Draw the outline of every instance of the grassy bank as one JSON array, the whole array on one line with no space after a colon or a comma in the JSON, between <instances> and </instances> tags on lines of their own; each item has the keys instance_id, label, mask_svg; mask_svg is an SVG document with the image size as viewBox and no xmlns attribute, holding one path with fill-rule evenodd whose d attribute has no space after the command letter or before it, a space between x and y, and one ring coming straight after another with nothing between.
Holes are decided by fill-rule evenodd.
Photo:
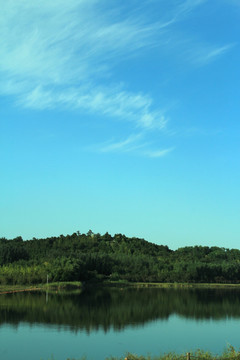
<instances>
[{"instance_id":1,"label":"grassy bank","mask_svg":"<svg viewBox=\"0 0 240 360\"><path fill-rule=\"evenodd\" d=\"M100 287L119 287L151 288L187 288L185 289L194 288L240 288L240 284L234 284L212 283L158 283L150 282L146 283L142 282L115 281L114 281L105 281L101 282L89 282L85 284L86 286L99 288ZM31 291L44 290L42 291L51 290L75 290L83 288L83 283L75 281L73 282L53 282L48 284L44 284L28 285L29 284L21 285L0 285L0 294L10 292Z\"/></svg>"},{"instance_id":2,"label":"grassy bank","mask_svg":"<svg viewBox=\"0 0 240 360\"><path fill-rule=\"evenodd\" d=\"M153 287L158 288L240 288L240 284L210 283L166 283L142 282L138 282L116 281L106 281L101 284L101 285L105 286L120 287L127 287L148 288L148 287L153 288Z\"/></svg>"},{"instance_id":3,"label":"grassy bank","mask_svg":"<svg viewBox=\"0 0 240 360\"><path fill-rule=\"evenodd\" d=\"M83 286L82 282L78 282L74 281L76 282L55 282L46 284L26 285L28 284L22 285L0 285L0 294L9 293L20 292L29 291L33 291L44 290L42 291L51 290L74 290L81 289Z\"/></svg>"},{"instance_id":4,"label":"grassy bank","mask_svg":"<svg viewBox=\"0 0 240 360\"><path fill-rule=\"evenodd\" d=\"M2 293L13 292L28 291L32 291L37 289L37 285L0 285L0 294Z\"/></svg>"}]
</instances>

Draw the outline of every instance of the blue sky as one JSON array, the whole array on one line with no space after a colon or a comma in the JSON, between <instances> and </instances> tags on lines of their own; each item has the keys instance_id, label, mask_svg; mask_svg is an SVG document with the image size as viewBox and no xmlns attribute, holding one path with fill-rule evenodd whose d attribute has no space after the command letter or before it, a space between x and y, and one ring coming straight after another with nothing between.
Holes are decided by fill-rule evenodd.
<instances>
[{"instance_id":1,"label":"blue sky","mask_svg":"<svg viewBox=\"0 0 240 360\"><path fill-rule=\"evenodd\" d=\"M11 238L20 235L25 239L92 230L96 232L123 233L129 236L142 237L149 241L175 248L190 245L203 245L239 248L240 188L239 96L240 62L240 2L236 0L150 0L134 1L86 0L52 1L10 0L1 2L0 29L0 162L1 169L0 236Z\"/></svg>"}]
</instances>

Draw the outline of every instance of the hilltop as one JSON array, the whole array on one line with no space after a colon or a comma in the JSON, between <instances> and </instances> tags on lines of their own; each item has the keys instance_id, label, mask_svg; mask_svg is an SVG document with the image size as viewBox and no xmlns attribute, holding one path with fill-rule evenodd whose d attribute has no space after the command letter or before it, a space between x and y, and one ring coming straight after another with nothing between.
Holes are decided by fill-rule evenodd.
<instances>
[{"instance_id":1,"label":"hilltop","mask_svg":"<svg viewBox=\"0 0 240 360\"><path fill-rule=\"evenodd\" d=\"M101 235L90 231L86 234L76 233L41 239L33 239L24 241L20 236L10 240L0 237L0 284L31 284L45 282L48 274L50 281L86 281L121 280L135 282L155 282L236 283L240 282L240 250L203 246L191 246L180 248L174 251L170 249L165 245L159 245L151 243L143 239L127 237L121 234L116 234L112 236L108 233Z\"/></svg>"}]
</instances>

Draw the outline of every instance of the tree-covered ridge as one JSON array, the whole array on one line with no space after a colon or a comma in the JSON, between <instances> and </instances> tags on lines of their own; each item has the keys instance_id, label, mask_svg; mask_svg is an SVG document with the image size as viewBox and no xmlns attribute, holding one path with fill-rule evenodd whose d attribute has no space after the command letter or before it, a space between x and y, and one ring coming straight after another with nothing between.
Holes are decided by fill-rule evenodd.
<instances>
[{"instance_id":1,"label":"tree-covered ridge","mask_svg":"<svg viewBox=\"0 0 240 360\"><path fill-rule=\"evenodd\" d=\"M0 283L4 284L21 283L37 283L45 281L48 273L50 281L63 281L101 279L153 282L203 282L236 283L240 282L240 250L215 247L197 246L180 248L174 251L163 245L157 245L138 238L129 238L121 234L111 235L107 233L101 236L90 231L86 234L74 233L70 235L23 241L21 237L10 240L0 237Z\"/></svg>"}]
</instances>

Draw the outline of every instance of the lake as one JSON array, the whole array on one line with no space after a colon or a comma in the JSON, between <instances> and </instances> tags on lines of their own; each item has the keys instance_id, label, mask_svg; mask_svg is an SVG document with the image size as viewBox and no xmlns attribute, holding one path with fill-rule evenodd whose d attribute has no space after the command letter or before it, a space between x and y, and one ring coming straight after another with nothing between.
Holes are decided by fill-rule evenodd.
<instances>
[{"instance_id":1,"label":"lake","mask_svg":"<svg viewBox=\"0 0 240 360\"><path fill-rule=\"evenodd\" d=\"M229 343L239 350L240 344L239 332L240 328L240 290L231 288L221 289L179 289L143 288L139 289L131 288L96 288L92 290L87 289L82 292L38 292L20 293L0 295L0 358L4 360L46 360L52 357L56 360L65 360L69 358L79 359L86 354L88 360L104 359L108 356L122 356L129 352L144 355L148 354L157 355L168 351L186 352L200 348L215 353L221 353Z\"/></svg>"}]
</instances>

